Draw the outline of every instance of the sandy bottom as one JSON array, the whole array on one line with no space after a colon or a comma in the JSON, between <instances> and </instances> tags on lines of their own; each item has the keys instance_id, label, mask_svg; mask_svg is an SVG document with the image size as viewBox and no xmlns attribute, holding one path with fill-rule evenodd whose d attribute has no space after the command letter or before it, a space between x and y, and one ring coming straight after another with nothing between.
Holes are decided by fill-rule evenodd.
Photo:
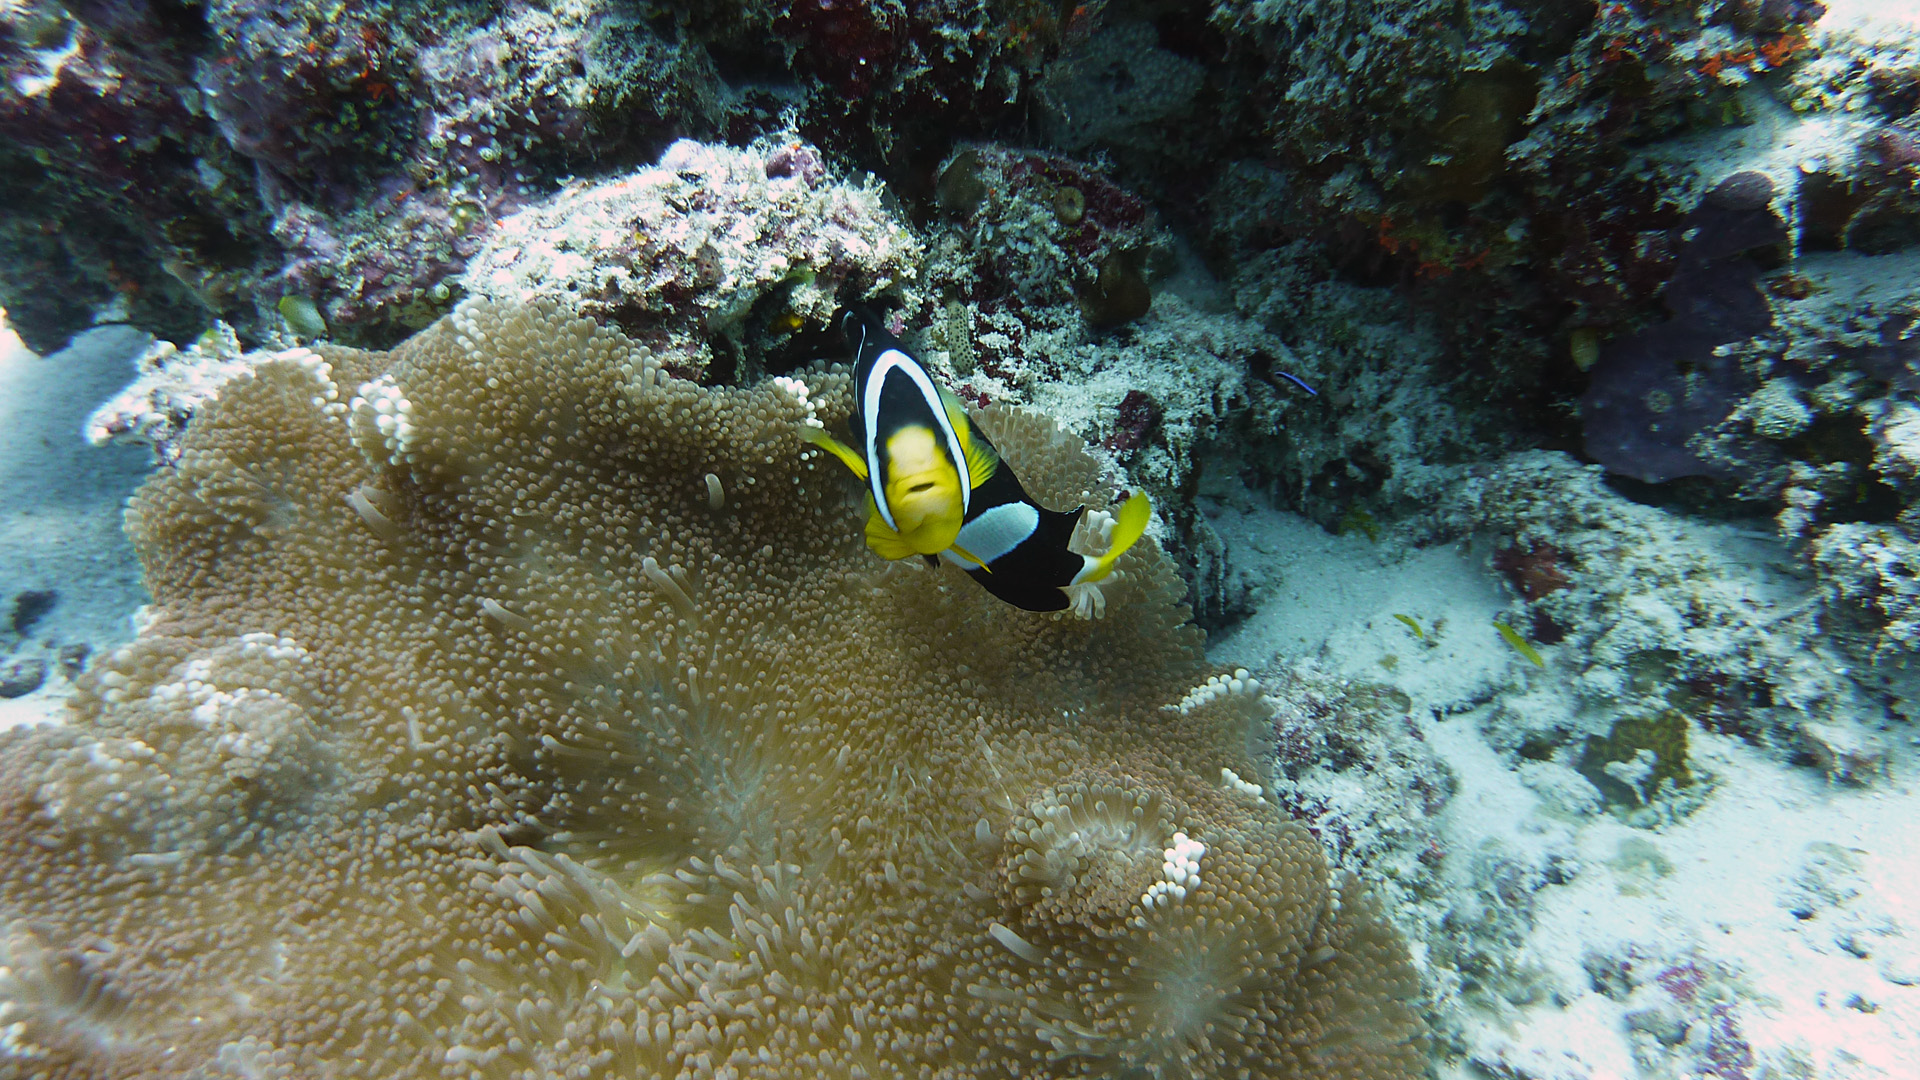
<instances>
[{"instance_id":1,"label":"sandy bottom","mask_svg":"<svg viewBox=\"0 0 1920 1080\"><path fill-rule=\"evenodd\" d=\"M151 340L143 333L120 325L89 330L59 353L39 358L0 326L0 456L0 668L21 660L42 659L49 667L42 688L24 697L0 700L0 728L57 715L71 685L58 660L62 649L85 645L93 658L133 637L130 614L147 600L136 561L121 526L121 508L149 469L149 456L142 447L93 447L82 436L84 418L134 377L131 361ZM52 606L21 635L14 631L12 615L18 594L51 590L57 596Z\"/></svg>"},{"instance_id":2,"label":"sandy bottom","mask_svg":"<svg viewBox=\"0 0 1920 1080\"><path fill-rule=\"evenodd\" d=\"M1473 904L1472 853L1503 852L1522 865L1559 865L1559 883L1532 880L1513 968L1527 974L1506 991L1460 1001L1466 1057L1443 1066L1444 1076L1571 1080L1646 1077L1786 1078L1920 1078L1920 790L1897 774L1863 789L1830 784L1816 770L1788 765L1733 738L1694 733L1689 758L1706 795L1693 811L1656 828L1637 828L1608 813L1572 813L1537 794L1484 736L1494 710L1572 708L1570 676L1548 647L1540 670L1496 637L1492 622L1514 599L1475 544L1412 550L1358 536L1333 536L1302 518L1244 505L1214 508L1212 520L1260 600L1255 614L1212 643L1214 660L1255 670L1292 667L1395 685L1413 698L1412 719L1460 784L1438 823L1449 856L1440 873L1453 893L1439 903ZM1420 643L1396 614L1415 619L1435 643ZM1402 918L1417 940L1431 920Z\"/></svg>"}]
</instances>

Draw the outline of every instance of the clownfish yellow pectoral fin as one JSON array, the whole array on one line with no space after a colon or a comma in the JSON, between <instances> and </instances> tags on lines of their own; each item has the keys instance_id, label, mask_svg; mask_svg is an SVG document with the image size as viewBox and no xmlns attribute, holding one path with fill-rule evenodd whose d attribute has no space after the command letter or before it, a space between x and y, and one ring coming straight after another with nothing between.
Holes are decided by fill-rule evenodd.
<instances>
[{"instance_id":1,"label":"clownfish yellow pectoral fin","mask_svg":"<svg viewBox=\"0 0 1920 1080\"><path fill-rule=\"evenodd\" d=\"M1115 562L1141 538L1151 517L1151 504L1144 492L1136 492L1116 511L1109 550L1077 577L1077 583L1099 581L1110 574Z\"/></svg>"},{"instance_id":2,"label":"clownfish yellow pectoral fin","mask_svg":"<svg viewBox=\"0 0 1920 1080\"><path fill-rule=\"evenodd\" d=\"M866 503L868 513L865 529L865 539L870 549L883 558L890 560L904 559L917 553L909 543L887 523L880 513L873 496L869 492Z\"/></svg>"},{"instance_id":3,"label":"clownfish yellow pectoral fin","mask_svg":"<svg viewBox=\"0 0 1920 1080\"><path fill-rule=\"evenodd\" d=\"M856 451L828 435L821 428L807 427L803 429L802 436L806 441L832 454L847 466L860 480L866 480L869 474L866 460Z\"/></svg>"},{"instance_id":4,"label":"clownfish yellow pectoral fin","mask_svg":"<svg viewBox=\"0 0 1920 1080\"><path fill-rule=\"evenodd\" d=\"M974 564L973 568L991 574L993 569L984 561L956 543L950 546L948 550Z\"/></svg>"},{"instance_id":5,"label":"clownfish yellow pectoral fin","mask_svg":"<svg viewBox=\"0 0 1920 1080\"><path fill-rule=\"evenodd\" d=\"M991 477L999 466L998 456L988 444L974 438L974 429L964 404L947 387L941 386L939 391L947 421L958 436L966 461L970 489L977 489Z\"/></svg>"}]
</instances>

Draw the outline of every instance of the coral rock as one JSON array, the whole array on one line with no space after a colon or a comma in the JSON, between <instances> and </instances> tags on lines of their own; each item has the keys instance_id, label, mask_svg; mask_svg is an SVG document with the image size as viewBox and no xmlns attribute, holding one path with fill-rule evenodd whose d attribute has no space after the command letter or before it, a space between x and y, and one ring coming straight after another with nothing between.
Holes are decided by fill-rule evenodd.
<instances>
[{"instance_id":1,"label":"coral rock","mask_svg":"<svg viewBox=\"0 0 1920 1080\"><path fill-rule=\"evenodd\" d=\"M1560 564L1566 555L1552 544L1539 542L1525 549L1516 547L1497 550L1492 557L1493 567L1503 573L1527 601L1538 600L1568 585L1570 580Z\"/></svg>"},{"instance_id":2,"label":"coral rock","mask_svg":"<svg viewBox=\"0 0 1920 1080\"><path fill-rule=\"evenodd\" d=\"M1774 187L1767 177L1751 172L1734 174L1715 187L1686 221L1692 238L1680 253L1680 264L1664 296L1671 319L1604 344L1581 404L1588 453L1611 471L1653 484L1681 477L1728 475L1727 465L1700 457L1691 441L1724 421L1755 387L1725 346L1760 334L1773 326L1773 316L1758 283L1760 271L1748 252L1770 249L1786 240L1785 226L1768 204Z\"/></svg>"},{"instance_id":3,"label":"coral rock","mask_svg":"<svg viewBox=\"0 0 1920 1080\"><path fill-rule=\"evenodd\" d=\"M798 143L758 153L682 140L670 146L657 165L604 183L577 186L502 222L467 270L463 284L476 296L507 300L556 299L591 317L618 324L653 346L701 358L681 373L704 374L712 336L741 341L755 303L773 293L793 315L823 323L834 309L836 292L849 283L862 292L887 288L915 275L920 246L882 206L878 187L828 182L813 150Z\"/></svg>"},{"instance_id":4,"label":"coral rock","mask_svg":"<svg viewBox=\"0 0 1920 1080\"><path fill-rule=\"evenodd\" d=\"M40 688L45 679L47 668L46 660L38 658L29 658L11 662L0 667L0 698L15 698L25 696Z\"/></svg>"}]
</instances>

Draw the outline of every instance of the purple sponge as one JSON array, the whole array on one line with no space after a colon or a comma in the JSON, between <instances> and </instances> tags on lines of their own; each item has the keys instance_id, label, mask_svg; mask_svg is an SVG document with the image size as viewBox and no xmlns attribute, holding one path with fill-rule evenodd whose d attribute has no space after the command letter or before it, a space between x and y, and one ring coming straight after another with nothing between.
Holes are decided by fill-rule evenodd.
<instances>
[{"instance_id":1,"label":"purple sponge","mask_svg":"<svg viewBox=\"0 0 1920 1080\"><path fill-rule=\"evenodd\" d=\"M1605 344L1581 403L1587 453L1612 472L1653 483L1689 476L1724 476L1724 467L1705 461L1689 448L1689 439L1723 421L1755 386L1734 356L1715 355L1716 347L1759 335L1772 325L1772 314L1759 284L1761 270L1749 253L1786 241L1786 226L1770 207L1774 184L1761 173L1743 172L1728 178L1710 192L1684 222L1686 242L1663 297L1671 318Z\"/></svg>"}]
</instances>

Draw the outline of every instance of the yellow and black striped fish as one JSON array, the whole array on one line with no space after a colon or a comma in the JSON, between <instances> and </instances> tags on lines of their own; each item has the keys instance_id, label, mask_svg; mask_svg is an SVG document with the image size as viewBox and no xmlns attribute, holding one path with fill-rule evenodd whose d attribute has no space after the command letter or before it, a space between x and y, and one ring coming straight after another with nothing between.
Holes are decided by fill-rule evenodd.
<instances>
[{"instance_id":1,"label":"yellow and black striped fish","mask_svg":"<svg viewBox=\"0 0 1920 1080\"><path fill-rule=\"evenodd\" d=\"M868 312L849 308L836 313L835 322L854 354L856 407L850 420L852 447L811 428L808 438L840 459L868 485L866 541L883 558L900 559L914 555L958 565L996 597L1031 612L1062 610L1072 604L1071 588L1105 579L1117 559L1142 535L1152 511L1145 494L1135 493L1116 512L1110 550L1099 558L1072 552L1067 544L1086 509L1058 512L1037 505L972 421L963 405Z\"/></svg>"}]
</instances>

